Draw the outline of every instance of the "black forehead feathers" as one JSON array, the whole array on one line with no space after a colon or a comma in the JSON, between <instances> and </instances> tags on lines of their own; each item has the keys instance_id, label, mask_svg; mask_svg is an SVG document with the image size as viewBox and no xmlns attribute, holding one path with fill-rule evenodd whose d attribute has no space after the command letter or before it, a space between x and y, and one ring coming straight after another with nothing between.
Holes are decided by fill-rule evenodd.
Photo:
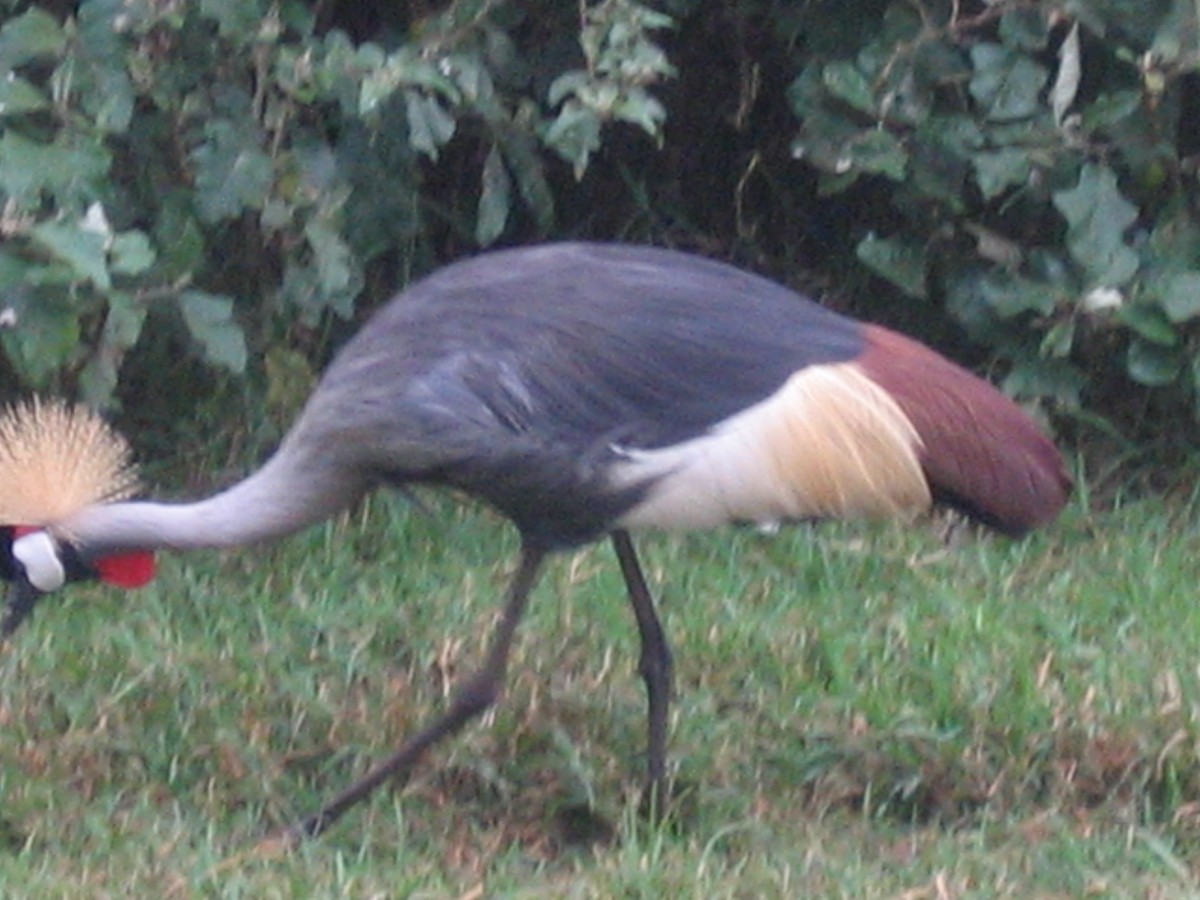
<instances>
[{"instance_id":1,"label":"black forehead feathers","mask_svg":"<svg viewBox=\"0 0 1200 900\"><path fill-rule=\"evenodd\" d=\"M75 548L70 543L58 542L59 555L65 571L67 583L91 580L96 577L96 572L84 562ZM0 526L0 581L11 581L21 573L13 554L13 546L15 539L15 528L9 525Z\"/></svg>"},{"instance_id":2,"label":"black forehead feathers","mask_svg":"<svg viewBox=\"0 0 1200 900\"><path fill-rule=\"evenodd\" d=\"M0 526L0 580L11 581L16 573L15 563L12 552L15 530L12 526Z\"/></svg>"}]
</instances>

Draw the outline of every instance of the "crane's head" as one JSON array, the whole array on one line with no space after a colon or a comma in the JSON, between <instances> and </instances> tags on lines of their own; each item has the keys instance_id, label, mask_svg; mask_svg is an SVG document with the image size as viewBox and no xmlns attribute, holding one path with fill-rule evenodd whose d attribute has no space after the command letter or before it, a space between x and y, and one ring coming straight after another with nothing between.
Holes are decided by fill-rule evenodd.
<instances>
[{"instance_id":1,"label":"crane's head","mask_svg":"<svg viewBox=\"0 0 1200 900\"><path fill-rule=\"evenodd\" d=\"M0 578L10 582L7 606L0 621L0 638L12 633L32 610L40 597L74 581L99 579L130 588L153 578L153 559L147 554L134 554L86 562L71 545L70 517L90 506L126 499L137 491L139 482L126 440L86 407L34 400L11 407L0 418Z\"/></svg>"}]
</instances>

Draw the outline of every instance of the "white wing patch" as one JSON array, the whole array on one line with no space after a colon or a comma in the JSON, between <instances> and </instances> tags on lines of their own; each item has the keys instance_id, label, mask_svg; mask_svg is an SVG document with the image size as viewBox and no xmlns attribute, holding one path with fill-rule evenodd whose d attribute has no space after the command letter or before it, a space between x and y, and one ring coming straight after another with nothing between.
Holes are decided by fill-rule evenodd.
<instances>
[{"instance_id":1,"label":"white wing patch","mask_svg":"<svg viewBox=\"0 0 1200 900\"><path fill-rule=\"evenodd\" d=\"M707 528L730 522L772 523L792 519L910 516L930 506L931 493L918 459L922 444L918 433L895 401L852 363L808 367L792 376L775 394L718 424L707 434L677 445L653 450L620 449L624 460L613 467L614 486L620 488L656 478L645 499L619 519L619 527L676 529Z\"/></svg>"}]
</instances>

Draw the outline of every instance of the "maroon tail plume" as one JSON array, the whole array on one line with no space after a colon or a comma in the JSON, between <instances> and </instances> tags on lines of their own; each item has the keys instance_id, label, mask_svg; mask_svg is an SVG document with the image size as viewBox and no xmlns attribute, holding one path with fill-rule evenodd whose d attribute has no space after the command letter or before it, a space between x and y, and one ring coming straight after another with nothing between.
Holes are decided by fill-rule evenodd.
<instances>
[{"instance_id":1,"label":"maroon tail plume","mask_svg":"<svg viewBox=\"0 0 1200 900\"><path fill-rule=\"evenodd\" d=\"M1058 449L1022 410L989 383L956 366L919 343L877 326L865 326L866 349L857 361L862 371L895 399L923 440L921 462L935 499L958 508L1001 532L1017 537L1051 520L1063 509L1073 484Z\"/></svg>"}]
</instances>

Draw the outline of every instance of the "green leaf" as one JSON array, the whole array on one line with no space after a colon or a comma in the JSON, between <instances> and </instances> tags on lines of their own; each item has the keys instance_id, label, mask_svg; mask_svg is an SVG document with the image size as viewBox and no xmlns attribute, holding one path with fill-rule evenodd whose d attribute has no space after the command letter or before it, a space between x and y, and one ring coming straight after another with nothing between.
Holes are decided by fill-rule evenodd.
<instances>
[{"instance_id":1,"label":"green leaf","mask_svg":"<svg viewBox=\"0 0 1200 900\"><path fill-rule=\"evenodd\" d=\"M823 198L833 196L848 190L858 181L861 174L853 170L843 172L833 172L823 171L819 173L818 184L818 196Z\"/></svg>"},{"instance_id":2,"label":"green leaf","mask_svg":"<svg viewBox=\"0 0 1200 900\"><path fill-rule=\"evenodd\" d=\"M1153 303L1136 302L1125 304L1118 309L1117 316L1118 321L1130 328L1134 333L1147 341L1165 346L1176 346L1180 340L1180 335L1163 310Z\"/></svg>"},{"instance_id":3,"label":"green leaf","mask_svg":"<svg viewBox=\"0 0 1200 900\"><path fill-rule=\"evenodd\" d=\"M597 114L577 101L569 99L563 106L558 116L546 131L544 139L547 145L567 161L573 164L575 177L579 179L585 173L591 154L600 148L601 123Z\"/></svg>"},{"instance_id":4,"label":"green leaf","mask_svg":"<svg viewBox=\"0 0 1200 900\"><path fill-rule=\"evenodd\" d=\"M1142 92L1134 90L1118 90L1111 93L1101 94L1081 112L1081 121L1083 128L1090 131L1099 129L1110 128L1135 114L1141 107L1143 100Z\"/></svg>"},{"instance_id":5,"label":"green leaf","mask_svg":"<svg viewBox=\"0 0 1200 900\"><path fill-rule=\"evenodd\" d=\"M189 332L199 343L204 351L205 357L210 363L223 367L237 375L245 371L247 352L243 330L233 316L233 299L196 290L182 292L178 300L179 308Z\"/></svg>"},{"instance_id":6,"label":"green leaf","mask_svg":"<svg viewBox=\"0 0 1200 900\"><path fill-rule=\"evenodd\" d=\"M488 246L498 239L503 232L507 221L511 204L512 183L498 144L493 144L485 161L481 178L481 189L476 218L475 239L480 246Z\"/></svg>"},{"instance_id":7,"label":"green leaf","mask_svg":"<svg viewBox=\"0 0 1200 900\"><path fill-rule=\"evenodd\" d=\"M357 111L360 116L367 117L377 114L391 98L399 86L399 80L393 77L387 68L382 67L364 77L360 83L349 77L335 78L333 69L326 73L326 78L330 83L327 90L338 98L348 114L350 108L347 99L350 90L357 87ZM374 47L368 43L368 49Z\"/></svg>"},{"instance_id":8,"label":"green leaf","mask_svg":"<svg viewBox=\"0 0 1200 900\"><path fill-rule=\"evenodd\" d=\"M975 70L969 85L970 94L982 106L986 119L996 122L1007 122L1031 117L1041 108L1040 93L1046 83L1049 74L1047 69L1022 52L998 44L982 43L973 46L970 53Z\"/></svg>"},{"instance_id":9,"label":"green leaf","mask_svg":"<svg viewBox=\"0 0 1200 900\"><path fill-rule=\"evenodd\" d=\"M874 117L888 123L893 127L925 127L937 110L938 84L932 75L914 57L909 64L895 67L890 72L885 83L876 88L877 99ZM916 56L928 56L919 52Z\"/></svg>"},{"instance_id":10,"label":"green leaf","mask_svg":"<svg viewBox=\"0 0 1200 900\"><path fill-rule=\"evenodd\" d=\"M884 175L895 181L903 180L908 166L909 156L900 140L889 131L882 128L874 128L861 133L845 146L847 157L853 167L867 173Z\"/></svg>"},{"instance_id":11,"label":"green leaf","mask_svg":"<svg viewBox=\"0 0 1200 900\"><path fill-rule=\"evenodd\" d=\"M786 91L786 99L791 110L802 123L811 115L828 106L827 93L823 84L823 66L815 62L805 66L789 85Z\"/></svg>"},{"instance_id":12,"label":"green leaf","mask_svg":"<svg viewBox=\"0 0 1200 900\"><path fill-rule=\"evenodd\" d=\"M146 308L125 292L113 291L108 296L108 310L100 337L80 375L81 399L95 407L102 407L110 402L118 382L120 367L129 349L134 346L140 336L146 316Z\"/></svg>"},{"instance_id":13,"label":"green leaf","mask_svg":"<svg viewBox=\"0 0 1200 900\"><path fill-rule=\"evenodd\" d=\"M354 313L354 301L362 285L362 270L353 252L331 219L312 218L305 224L304 235L310 252L307 260L296 254L286 261L280 295L284 302L297 309L303 322L315 326L326 311L331 310L341 318L348 318Z\"/></svg>"},{"instance_id":14,"label":"green leaf","mask_svg":"<svg viewBox=\"0 0 1200 900\"><path fill-rule=\"evenodd\" d=\"M455 53L449 59L447 63L455 84L461 92L462 102L491 122L505 117L503 106L497 101L495 85L485 60L479 55L463 53Z\"/></svg>"},{"instance_id":15,"label":"green leaf","mask_svg":"<svg viewBox=\"0 0 1200 900\"><path fill-rule=\"evenodd\" d=\"M52 15L37 7L32 7L23 14L9 20L0 30L0 73L16 68L32 60L61 53L65 47L67 38L58 22Z\"/></svg>"},{"instance_id":16,"label":"green leaf","mask_svg":"<svg viewBox=\"0 0 1200 900\"><path fill-rule=\"evenodd\" d=\"M501 145L509 172L515 178L521 197L533 214L540 232L545 233L552 227L555 217L554 195L546 177L543 160L528 133L514 129L507 129L501 132Z\"/></svg>"},{"instance_id":17,"label":"green leaf","mask_svg":"<svg viewBox=\"0 0 1200 900\"><path fill-rule=\"evenodd\" d=\"M874 91L871 83L853 62L845 61L836 61L828 64L822 69L822 82L831 95L845 103L854 109L873 116L876 110Z\"/></svg>"},{"instance_id":18,"label":"green leaf","mask_svg":"<svg viewBox=\"0 0 1200 900\"><path fill-rule=\"evenodd\" d=\"M361 259L371 259L412 241L419 242L424 213L415 171L417 159L408 144L406 126L400 115L381 121L386 127L371 131L364 125L347 128L338 151L339 169L352 188L345 206L341 232Z\"/></svg>"},{"instance_id":19,"label":"green leaf","mask_svg":"<svg viewBox=\"0 0 1200 900\"><path fill-rule=\"evenodd\" d=\"M259 209L269 196L274 180L274 168L271 160L257 144L258 135L254 131L238 127L228 120L215 120L206 127L206 141L191 152L191 159L195 169L195 204L201 220L210 223L235 218L246 208Z\"/></svg>"},{"instance_id":20,"label":"green leaf","mask_svg":"<svg viewBox=\"0 0 1200 900\"><path fill-rule=\"evenodd\" d=\"M1050 285L1014 274L1002 269L992 269L980 280L975 288L990 309L1002 319L1011 319L1029 311L1042 315L1049 315L1056 309L1059 299L1059 292Z\"/></svg>"},{"instance_id":21,"label":"green leaf","mask_svg":"<svg viewBox=\"0 0 1200 900\"><path fill-rule=\"evenodd\" d=\"M431 97L440 97L452 106L461 105L464 99L462 91L450 75L454 73L454 64L450 57L425 54L418 43L401 46L399 50L377 61L375 50L368 45L359 48L358 55L361 66L370 73L363 78L359 103L360 115L373 114L397 89L403 87Z\"/></svg>"},{"instance_id":22,"label":"green leaf","mask_svg":"<svg viewBox=\"0 0 1200 900\"><path fill-rule=\"evenodd\" d=\"M338 315L347 319L353 312L353 299L360 286L359 270L354 255L337 230L328 222L315 218L305 225L305 236L312 251L316 266L321 305L332 307Z\"/></svg>"},{"instance_id":23,"label":"green leaf","mask_svg":"<svg viewBox=\"0 0 1200 900\"><path fill-rule=\"evenodd\" d=\"M908 212L917 216L938 217L945 215L944 207L954 214L965 213L964 188L970 175L969 161L938 140L930 140L928 132L923 129L921 135L911 142L911 158L907 167L908 177L900 180L901 185L893 202L903 207L913 206Z\"/></svg>"},{"instance_id":24,"label":"green leaf","mask_svg":"<svg viewBox=\"0 0 1200 900\"><path fill-rule=\"evenodd\" d=\"M139 230L129 230L115 235L109 248L111 263L110 267L112 272L131 276L143 273L153 265L156 258L154 250L147 236Z\"/></svg>"},{"instance_id":25,"label":"green leaf","mask_svg":"<svg viewBox=\"0 0 1200 900\"><path fill-rule=\"evenodd\" d=\"M248 43L257 36L263 24L265 10L257 0L200 0L200 13L218 22L218 30L221 36L242 43Z\"/></svg>"},{"instance_id":26,"label":"green leaf","mask_svg":"<svg viewBox=\"0 0 1200 900\"><path fill-rule=\"evenodd\" d=\"M1081 391L1088 385L1088 377L1065 359L1040 359L1033 357L1015 359L1012 368L1002 383L1005 393L1015 397L1049 397L1066 407L1079 408Z\"/></svg>"},{"instance_id":27,"label":"green leaf","mask_svg":"<svg viewBox=\"0 0 1200 900\"><path fill-rule=\"evenodd\" d=\"M989 124L986 129L988 144L993 148L1016 147L1025 147L1045 161L1050 162L1051 158L1043 148L1049 146L1057 146L1062 140L1061 132L1054 123L1051 115L1047 114L1008 122L998 122ZM1073 163L1076 157L1068 157Z\"/></svg>"},{"instance_id":28,"label":"green leaf","mask_svg":"<svg viewBox=\"0 0 1200 900\"><path fill-rule=\"evenodd\" d=\"M1182 323L1200 316L1200 272L1192 270L1173 274L1167 277L1163 288L1161 301L1163 309L1173 323Z\"/></svg>"},{"instance_id":29,"label":"green leaf","mask_svg":"<svg viewBox=\"0 0 1200 900\"><path fill-rule=\"evenodd\" d=\"M1071 189L1054 192L1053 203L1068 222L1067 244L1073 258L1096 283L1111 286L1123 285L1136 273L1139 263L1137 253L1125 243L1124 232L1137 220L1137 210L1120 192L1115 174L1105 166L1089 163L1082 168L1077 186Z\"/></svg>"},{"instance_id":30,"label":"green leaf","mask_svg":"<svg viewBox=\"0 0 1200 900\"><path fill-rule=\"evenodd\" d=\"M52 376L66 365L75 353L80 341L79 314L73 307L58 297L44 296L28 291L21 291L3 304L14 312L15 324L0 331L0 337L7 355L21 374L23 380L34 387L43 388Z\"/></svg>"},{"instance_id":31,"label":"green leaf","mask_svg":"<svg viewBox=\"0 0 1200 900\"><path fill-rule=\"evenodd\" d=\"M100 182L107 175L112 157L101 143L80 141L73 145L55 143L49 144L30 139L9 128L0 139L0 189L17 203L34 206L44 191L53 194L61 206L68 205L90 191L85 189Z\"/></svg>"},{"instance_id":32,"label":"green leaf","mask_svg":"<svg viewBox=\"0 0 1200 900\"><path fill-rule=\"evenodd\" d=\"M108 349L117 348L124 350L131 348L139 339L146 316L146 307L124 291L114 291L108 297L108 313L106 317L100 346Z\"/></svg>"},{"instance_id":33,"label":"green leaf","mask_svg":"<svg viewBox=\"0 0 1200 900\"><path fill-rule=\"evenodd\" d=\"M203 265L205 250L205 241L201 226L194 217L189 192L182 190L174 190L161 198L158 218L154 225L154 242L159 249L160 276L173 280L192 273Z\"/></svg>"},{"instance_id":34,"label":"green leaf","mask_svg":"<svg viewBox=\"0 0 1200 900\"><path fill-rule=\"evenodd\" d=\"M986 199L992 199L1011 187L1020 187L1027 183L1032 172L1028 151L1022 148L1006 148L998 151L973 154L972 160L975 170L977 184Z\"/></svg>"},{"instance_id":35,"label":"green leaf","mask_svg":"<svg viewBox=\"0 0 1200 900\"><path fill-rule=\"evenodd\" d=\"M999 33L1004 44L1014 49L1029 51L1039 51L1044 49L1049 41L1050 21L1044 12L1036 8L1016 8L1001 17Z\"/></svg>"},{"instance_id":36,"label":"green leaf","mask_svg":"<svg viewBox=\"0 0 1200 900\"><path fill-rule=\"evenodd\" d=\"M0 78L0 116L18 115L45 108L49 105L49 101L45 94L24 79L9 73L8 78Z\"/></svg>"},{"instance_id":37,"label":"green leaf","mask_svg":"<svg viewBox=\"0 0 1200 900\"><path fill-rule=\"evenodd\" d=\"M136 92L126 65L136 65L148 78L155 69L142 67L148 64L135 49L129 36L153 15L150 4L124 2L120 0L91 0L80 5L76 22L78 33L72 44L73 51L54 76L59 79L68 80L82 107L100 131L120 134L127 130L132 119Z\"/></svg>"},{"instance_id":38,"label":"green leaf","mask_svg":"<svg viewBox=\"0 0 1200 900\"><path fill-rule=\"evenodd\" d=\"M1133 380L1148 387L1163 387L1175 382L1183 370L1185 362L1185 354L1178 348L1167 347L1161 344L1135 339L1129 346L1126 363L1128 373Z\"/></svg>"},{"instance_id":39,"label":"green leaf","mask_svg":"<svg viewBox=\"0 0 1200 900\"><path fill-rule=\"evenodd\" d=\"M923 298L929 293L926 275L928 262L925 247L899 238L880 238L870 234L857 245L856 252L859 259L879 275L891 282L911 296Z\"/></svg>"},{"instance_id":40,"label":"green leaf","mask_svg":"<svg viewBox=\"0 0 1200 900\"><path fill-rule=\"evenodd\" d=\"M1190 370L1193 405L1193 414L1196 419L1200 421L1200 355L1193 355L1190 365Z\"/></svg>"},{"instance_id":41,"label":"green leaf","mask_svg":"<svg viewBox=\"0 0 1200 900\"><path fill-rule=\"evenodd\" d=\"M30 230L30 235L37 244L56 258L67 264L80 279L89 280L102 291L108 290L111 286L106 249L106 236L84 228L78 224L59 221L48 221L33 226Z\"/></svg>"},{"instance_id":42,"label":"green leaf","mask_svg":"<svg viewBox=\"0 0 1200 900\"><path fill-rule=\"evenodd\" d=\"M922 139L931 142L935 141L949 151L961 157L968 158L987 145L987 135L974 119L966 115L933 115L923 122L918 132Z\"/></svg>"},{"instance_id":43,"label":"green leaf","mask_svg":"<svg viewBox=\"0 0 1200 900\"><path fill-rule=\"evenodd\" d=\"M31 263L20 257L0 249L0 292L9 291L23 284L26 280L28 272L31 267ZM0 306L4 302L0 300ZM0 297L4 296L1 292Z\"/></svg>"},{"instance_id":44,"label":"green leaf","mask_svg":"<svg viewBox=\"0 0 1200 900\"><path fill-rule=\"evenodd\" d=\"M667 115L665 107L647 91L638 86L629 90L613 107L612 112L615 119L635 125L652 137L660 140L662 133L662 127Z\"/></svg>"},{"instance_id":45,"label":"green leaf","mask_svg":"<svg viewBox=\"0 0 1200 900\"><path fill-rule=\"evenodd\" d=\"M1075 340L1076 322L1075 318L1066 318L1056 323L1048 329L1040 345L1040 351L1043 356L1054 358L1068 358L1073 348Z\"/></svg>"},{"instance_id":46,"label":"green leaf","mask_svg":"<svg viewBox=\"0 0 1200 900\"><path fill-rule=\"evenodd\" d=\"M102 131L115 134L122 134L128 129L133 116L135 101L135 93L132 81L124 70L114 71L106 71L95 66L90 73L94 81L91 89L84 99L84 106L92 116L97 128Z\"/></svg>"},{"instance_id":47,"label":"green leaf","mask_svg":"<svg viewBox=\"0 0 1200 900\"><path fill-rule=\"evenodd\" d=\"M1152 58L1168 65L1187 65L1194 68L1197 62L1196 55L1197 44L1200 39L1200 25L1197 21L1200 13L1194 0L1172 0L1169 11L1159 19L1157 32L1154 37L1149 53Z\"/></svg>"},{"instance_id":48,"label":"green leaf","mask_svg":"<svg viewBox=\"0 0 1200 900\"><path fill-rule=\"evenodd\" d=\"M793 157L807 159L815 166L835 175L856 178L863 174L881 174L895 181L902 180L908 171L910 160L905 144L893 133L882 127L863 128L844 117L817 112L807 117L802 127L800 136L793 145Z\"/></svg>"},{"instance_id":49,"label":"green leaf","mask_svg":"<svg viewBox=\"0 0 1200 900\"><path fill-rule=\"evenodd\" d=\"M792 156L796 159L802 159L823 172L838 176L852 182L860 173L854 169L853 158L848 155L845 148L861 133L861 127L842 115L834 114L822 108L817 108L804 115L799 135L792 144Z\"/></svg>"},{"instance_id":50,"label":"green leaf","mask_svg":"<svg viewBox=\"0 0 1200 900\"><path fill-rule=\"evenodd\" d=\"M456 129L456 122L453 116L433 97L415 90L406 90L404 93L409 131L409 142L412 148L436 161L439 154L439 149L453 137Z\"/></svg>"},{"instance_id":51,"label":"green leaf","mask_svg":"<svg viewBox=\"0 0 1200 900\"><path fill-rule=\"evenodd\" d=\"M583 70L570 70L557 77L551 84L547 93L547 102L552 108L568 97L577 95L586 89L591 81L587 72Z\"/></svg>"}]
</instances>

